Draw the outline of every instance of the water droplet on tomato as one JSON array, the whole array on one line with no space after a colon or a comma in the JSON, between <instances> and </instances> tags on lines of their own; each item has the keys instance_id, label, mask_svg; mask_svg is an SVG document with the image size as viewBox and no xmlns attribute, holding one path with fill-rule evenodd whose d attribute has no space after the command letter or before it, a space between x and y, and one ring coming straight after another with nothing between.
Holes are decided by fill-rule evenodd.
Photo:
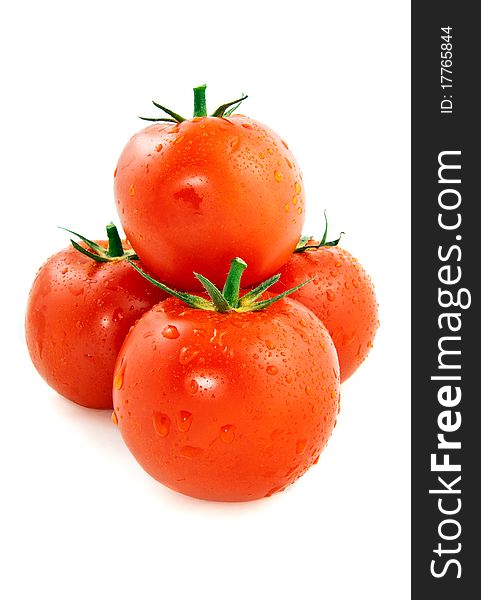
<instances>
[{"instance_id":1,"label":"water droplet on tomato","mask_svg":"<svg viewBox=\"0 0 481 600\"><path fill-rule=\"evenodd\" d=\"M194 379L192 379L189 384L188 387L188 389L191 394L195 394L198 392L199 386L196 380Z\"/></svg>"},{"instance_id":2,"label":"water droplet on tomato","mask_svg":"<svg viewBox=\"0 0 481 600\"><path fill-rule=\"evenodd\" d=\"M232 138L229 143L231 151L236 152L234 151L238 151L240 146L240 141L238 137L236 136Z\"/></svg>"},{"instance_id":3,"label":"water droplet on tomato","mask_svg":"<svg viewBox=\"0 0 481 600\"><path fill-rule=\"evenodd\" d=\"M84 292L84 286L82 282L73 282L68 288L69 292L73 295L75 296L79 296L83 294Z\"/></svg>"},{"instance_id":4,"label":"water droplet on tomato","mask_svg":"<svg viewBox=\"0 0 481 600\"><path fill-rule=\"evenodd\" d=\"M225 357L230 359L231 358L234 356L234 349L227 346L225 346L222 352Z\"/></svg>"},{"instance_id":5,"label":"water droplet on tomato","mask_svg":"<svg viewBox=\"0 0 481 600\"><path fill-rule=\"evenodd\" d=\"M155 148L156 151L159 152L162 150L163 146L160 142L159 144L156 145Z\"/></svg>"},{"instance_id":6,"label":"water droplet on tomato","mask_svg":"<svg viewBox=\"0 0 481 600\"><path fill-rule=\"evenodd\" d=\"M199 447L191 446L183 446L180 450L180 455L185 458L192 459L199 456L203 453L203 449Z\"/></svg>"},{"instance_id":7,"label":"water droplet on tomato","mask_svg":"<svg viewBox=\"0 0 481 600\"><path fill-rule=\"evenodd\" d=\"M305 452L308 442L308 440L306 439L299 439L296 443L296 453L299 455L303 454Z\"/></svg>"},{"instance_id":8,"label":"water droplet on tomato","mask_svg":"<svg viewBox=\"0 0 481 600\"><path fill-rule=\"evenodd\" d=\"M209 341L212 344L216 347L219 346L223 346L223 339L227 332L227 330L223 330L219 331L215 328L212 336Z\"/></svg>"},{"instance_id":9,"label":"water droplet on tomato","mask_svg":"<svg viewBox=\"0 0 481 600\"><path fill-rule=\"evenodd\" d=\"M124 318L124 314L121 308L116 308L118 309L115 309L113 314L112 319L114 322L118 322L122 320Z\"/></svg>"},{"instance_id":10,"label":"water droplet on tomato","mask_svg":"<svg viewBox=\"0 0 481 600\"><path fill-rule=\"evenodd\" d=\"M330 290L327 290L326 293L326 295L329 301L334 301L336 297L334 293Z\"/></svg>"},{"instance_id":11,"label":"water droplet on tomato","mask_svg":"<svg viewBox=\"0 0 481 600\"><path fill-rule=\"evenodd\" d=\"M295 195L292 200L292 202L294 206L297 205L298 201L298 197Z\"/></svg>"},{"instance_id":12,"label":"water droplet on tomato","mask_svg":"<svg viewBox=\"0 0 481 600\"><path fill-rule=\"evenodd\" d=\"M288 212L290 208L289 203L286 203L285 206L285 211Z\"/></svg>"},{"instance_id":13,"label":"water droplet on tomato","mask_svg":"<svg viewBox=\"0 0 481 600\"><path fill-rule=\"evenodd\" d=\"M291 375L290 374L286 374L285 376L285 380L287 384L292 383L293 379Z\"/></svg>"},{"instance_id":14,"label":"water droplet on tomato","mask_svg":"<svg viewBox=\"0 0 481 600\"><path fill-rule=\"evenodd\" d=\"M117 426L118 426L118 419L115 411L113 411L111 417L111 419L114 425Z\"/></svg>"},{"instance_id":15,"label":"water droplet on tomato","mask_svg":"<svg viewBox=\"0 0 481 600\"><path fill-rule=\"evenodd\" d=\"M136 185L132 184L129 189L130 196L133 197L135 196L135 186Z\"/></svg>"},{"instance_id":16,"label":"water droplet on tomato","mask_svg":"<svg viewBox=\"0 0 481 600\"><path fill-rule=\"evenodd\" d=\"M123 358L122 357L119 368L117 372L114 377L114 389L119 390L123 387L124 377L126 365Z\"/></svg>"},{"instance_id":17,"label":"water droplet on tomato","mask_svg":"<svg viewBox=\"0 0 481 600\"><path fill-rule=\"evenodd\" d=\"M352 280L352 283L353 287L358 288L359 288L359 282L355 280Z\"/></svg>"},{"instance_id":18,"label":"water droplet on tomato","mask_svg":"<svg viewBox=\"0 0 481 600\"><path fill-rule=\"evenodd\" d=\"M220 428L220 439L225 443L232 443L235 437L234 426L232 425L225 425Z\"/></svg>"},{"instance_id":19,"label":"water droplet on tomato","mask_svg":"<svg viewBox=\"0 0 481 600\"><path fill-rule=\"evenodd\" d=\"M297 195L299 195L301 191L301 186L299 182L296 182L295 185L295 191Z\"/></svg>"},{"instance_id":20,"label":"water droplet on tomato","mask_svg":"<svg viewBox=\"0 0 481 600\"><path fill-rule=\"evenodd\" d=\"M242 127L243 127L250 130L254 128L253 127L250 123L242 123Z\"/></svg>"},{"instance_id":21,"label":"water droplet on tomato","mask_svg":"<svg viewBox=\"0 0 481 600\"><path fill-rule=\"evenodd\" d=\"M294 331L296 331L300 336L303 341L307 343L308 341L309 343L309 334L303 329L299 327L293 327Z\"/></svg>"},{"instance_id":22,"label":"water droplet on tomato","mask_svg":"<svg viewBox=\"0 0 481 600\"><path fill-rule=\"evenodd\" d=\"M312 393L312 388L309 384L305 386L305 392L307 395L311 395Z\"/></svg>"},{"instance_id":23,"label":"water droplet on tomato","mask_svg":"<svg viewBox=\"0 0 481 600\"><path fill-rule=\"evenodd\" d=\"M192 422L192 414L188 411L182 410L177 414L176 420L177 428L182 432L188 432L191 426Z\"/></svg>"},{"instance_id":24,"label":"water droplet on tomato","mask_svg":"<svg viewBox=\"0 0 481 600\"><path fill-rule=\"evenodd\" d=\"M285 160L289 168L292 169L293 167L293 166L290 160L286 157L285 156Z\"/></svg>"},{"instance_id":25,"label":"water droplet on tomato","mask_svg":"<svg viewBox=\"0 0 481 600\"><path fill-rule=\"evenodd\" d=\"M114 178L117 176L118 168L116 167L114 171Z\"/></svg>"},{"instance_id":26,"label":"water droplet on tomato","mask_svg":"<svg viewBox=\"0 0 481 600\"><path fill-rule=\"evenodd\" d=\"M276 375L278 372L278 368L274 365L268 365L266 369L267 373L271 375Z\"/></svg>"},{"instance_id":27,"label":"water droplet on tomato","mask_svg":"<svg viewBox=\"0 0 481 600\"><path fill-rule=\"evenodd\" d=\"M158 412L154 412L152 417L153 423L154 428L157 434L161 437L165 437L169 434L170 428L170 418L166 414Z\"/></svg>"},{"instance_id":28,"label":"water droplet on tomato","mask_svg":"<svg viewBox=\"0 0 481 600\"><path fill-rule=\"evenodd\" d=\"M184 365L189 363L196 358L199 354L199 350L198 350L191 346L186 346L181 349L179 355L179 360L180 364Z\"/></svg>"},{"instance_id":29,"label":"water droplet on tomato","mask_svg":"<svg viewBox=\"0 0 481 600\"><path fill-rule=\"evenodd\" d=\"M283 140L281 140L282 144L284 145L286 149L289 149L288 144Z\"/></svg>"},{"instance_id":30,"label":"water droplet on tomato","mask_svg":"<svg viewBox=\"0 0 481 600\"><path fill-rule=\"evenodd\" d=\"M161 331L163 337L169 339L177 339L180 335L180 334L177 328L173 325L166 325L162 331L162 333Z\"/></svg>"},{"instance_id":31,"label":"water droplet on tomato","mask_svg":"<svg viewBox=\"0 0 481 600\"><path fill-rule=\"evenodd\" d=\"M279 183L282 182L283 177L282 173L276 170L275 172L274 170L274 175L275 181Z\"/></svg>"},{"instance_id":32,"label":"water droplet on tomato","mask_svg":"<svg viewBox=\"0 0 481 600\"><path fill-rule=\"evenodd\" d=\"M297 211L299 215L302 214L303 210L302 207L298 207Z\"/></svg>"},{"instance_id":33,"label":"water droplet on tomato","mask_svg":"<svg viewBox=\"0 0 481 600\"><path fill-rule=\"evenodd\" d=\"M267 148L267 151L269 155L273 155L273 151L272 148Z\"/></svg>"},{"instance_id":34,"label":"water droplet on tomato","mask_svg":"<svg viewBox=\"0 0 481 600\"><path fill-rule=\"evenodd\" d=\"M276 345L274 341L270 340L266 340L266 342L265 343L267 348L271 350L276 348Z\"/></svg>"}]
</instances>

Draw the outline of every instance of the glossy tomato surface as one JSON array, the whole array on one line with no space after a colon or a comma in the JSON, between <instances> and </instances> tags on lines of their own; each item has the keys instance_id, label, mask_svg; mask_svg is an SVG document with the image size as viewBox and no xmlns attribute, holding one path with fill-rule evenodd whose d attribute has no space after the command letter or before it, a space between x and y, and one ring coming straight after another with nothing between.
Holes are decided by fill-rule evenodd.
<instances>
[{"instance_id":1,"label":"glossy tomato surface","mask_svg":"<svg viewBox=\"0 0 481 600\"><path fill-rule=\"evenodd\" d=\"M188 308L176 299L167 299L145 314L129 333L119 354L114 379L114 421L118 423L124 440L141 466L157 480L176 491L199 498L222 501L245 501L271 495L292 483L316 462L335 425L339 399L339 378L337 357L331 338L322 324L311 312L297 302L284 299L261 311L249 313L219 313Z\"/></svg>"},{"instance_id":2,"label":"glossy tomato surface","mask_svg":"<svg viewBox=\"0 0 481 600\"><path fill-rule=\"evenodd\" d=\"M294 254L286 265L282 268L280 281L272 287L272 291L279 292L289 289L301 281L314 278L312 282L308 283L290 296L308 307L325 325L332 337L338 353L340 368L341 382L351 376L366 358L372 346L379 323L378 318L378 307L373 283L359 262L346 249L336 246L316 249Z\"/></svg>"},{"instance_id":3,"label":"glossy tomato surface","mask_svg":"<svg viewBox=\"0 0 481 600\"><path fill-rule=\"evenodd\" d=\"M69 247L52 256L39 270L30 293L26 315L26 336L29 353L37 370L50 386L63 396L86 407L107 409L112 407L112 384L114 365L120 347L129 329L140 316L157 302L166 297L164 293L147 282L125 261L99 263ZM106 242L97 242L105 246Z\"/></svg>"},{"instance_id":4,"label":"glossy tomato surface","mask_svg":"<svg viewBox=\"0 0 481 600\"><path fill-rule=\"evenodd\" d=\"M225 279L226 267L234 257L240 256L251 266L244 278L244 285L259 281L273 274L288 260L298 241L304 220L304 193L301 173L292 153L278 135L263 124L243 116L235 115L228 118L202 117L176 124L168 123L155 124L144 129L132 137L121 154L115 173L114 189L118 212L127 237L142 261L158 279L178 289L201 289L192 272L200 272L220 287Z\"/></svg>"}]
</instances>

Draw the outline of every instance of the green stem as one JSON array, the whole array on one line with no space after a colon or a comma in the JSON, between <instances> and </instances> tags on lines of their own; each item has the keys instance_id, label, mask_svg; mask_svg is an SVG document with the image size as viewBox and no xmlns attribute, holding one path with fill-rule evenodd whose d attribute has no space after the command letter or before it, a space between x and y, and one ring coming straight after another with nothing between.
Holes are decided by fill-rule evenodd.
<instances>
[{"instance_id":1,"label":"green stem","mask_svg":"<svg viewBox=\"0 0 481 600\"><path fill-rule=\"evenodd\" d=\"M243 272L247 268L247 264L241 259L237 257L231 261L231 265L223 290L223 295L232 308L237 308L239 304L239 298L240 284Z\"/></svg>"},{"instance_id":2,"label":"green stem","mask_svg":"<svg viewBox=\"0 0 481 600\"><path fill-rule=\"evenodd\" d=\"M248 96L243 93L242 97L235 100L222 105L217 108L211 116L221 118L229 116L233 113Z\"/></svg>"},{"instance_id":3,"label":"green stem","mask_svg":"<svg viewBox=\"0 0 481 600\"><path fill-rule=\"evenodd\" d=\"M108 247L106 248L78 233L68 229L61 227L60 228L74 235L84 242L89 249L85 248L73 239L70 240L74 248L78 251L99 263L106 262L113 262L121 260L139 260L133 249L129 249L124 251L120 237L114 224L110 223L106 227L108 239Z\"/></svg>"},{"instance_id":4,"label":"green stem","mask_svg":"<svg viewBox=\"0 0 481 600\"><path fill-rule=\"evenodd\" d=\"M209 280L205 277L198 273L193 272L195 276L202 285L210 297L214 306L217 311L223 313L228 312L232 309L221 291Z\"/></svg>"},{"instance_id":5,"label":"green stem","mask_svg":"<svg viewBox=\"0 0 481 600\"><path fill-rule=\"evenodd\" d=\"M267 308L277 301L285 297L313 280L311 279L305 281L291 289L272 297L256 302L258 297L279 279L280 275L274 276L241 298L239 298L240 280L247 265L241 258L236 258L231 261L231 266L222 292L210 281L199 273L193 273L210 297L210 301L202 297L174 290L149 276L129 259L126 259L137 272L154 285L158 287L168 294L177 298L192 308L223 313L236 312L241 313L257 311Z\"/></svg>"},{"instance_id":6,"label":"green stem","mask_svg":"<svg viewBox=\"0 0 481 600\"><path fill-rule=\"evenodd\" d=\"M107 235L109 244L108 247L108 252L111 257L119 257L124 255L124 252L121 239L116 227L112 222L106 226Z\"/></svg>"},{"instance_id":7,"label":"green stem","mask_svg":"<svg viewBox=\"0 0 481 600\"><path fill-rule=\"evenodd\" d=\"M136 265L129 259L127 259L130 265L143 277L151 283L173 297L177 298L192 308L207 310L215 310L214 305L203 298L186 293L180 292L171 288L152 278Z\"/></svg>"},{"instance_id":8,"label":"green stem","mask_svg":"<svg viewBox=\"0 0 481 600\"><path fill-rule=\"evenodd\" d=\"M180 123L181 122L185 121L186 119L181 116L173 111L162 105L154 101L151 102L158 108L164 112L172 117L175 121Z\"/></svg>"},{"instance_id":9,"label":"green stem","mask_svg":"<svg viewBox=\"0 0 481 600\"><path fill-rule=\"evenodd\" d=\"M193 117L203 117L207 116L206 97L206 84L193 88L194 94L194 110Z\"/></svg>"},{"instance_id":10,"label":"green stem","mask_svg":"<svg viewBox=\"0 0 481 600\"><path fill-rule=\"evenodd\" d=\"M318 249L322 247L332 247L337 246L344 232L341 232L340 236L337 239L327 242L328 223L326 210L324 211L325 227L323 236L321 241L317 243L313 242L313 238L310 236L302 236L299 241L293 253L301 253L309 250L313 250Z\"/></svg>"}]
</instances>

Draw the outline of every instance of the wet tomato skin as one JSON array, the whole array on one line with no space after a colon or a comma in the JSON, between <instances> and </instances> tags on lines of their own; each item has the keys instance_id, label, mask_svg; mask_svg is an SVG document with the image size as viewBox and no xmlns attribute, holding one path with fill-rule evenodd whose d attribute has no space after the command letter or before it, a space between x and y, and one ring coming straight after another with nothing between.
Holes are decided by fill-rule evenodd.
<instances>
[{"instance_id":1,"label":"wet tomato skin","mask_svg":"<svg viewBox=\"0 0 481 600\"><path fill-rule=\"evenodd\" d=\"M167 299L143 315L127 336L117 359L114 380L114 418L127 445L140 465L154 478L176 491L199 498L221 501L245 501L271 495L292 483L316 462L335 425L339 400L339 377L337 356L331 338L322 324L307 308L292 300L284 299L261 311L243 314L210 312L188 308L176 299Z\"/></svg>"},{"instance_id":2,"label":"wet tomato skin","mask_svg":"<svg viewBox=\"0 0 481 600\"><path fill-rule=\"evenodd\" d=\"M83 255L72 247L68 247L48 259L38 272L29 295L25 322L27 346L34 365L39 373L51 387L63 396L79 404L90 408L107 409L112 407L112 380L115 361L122 343L129 329L142 314L160 300L165 298L165 294L147 282L125 261L99 263ZM106 246L106 242L99 241L101 245Z\"/></svg>"},{"instance_id":3,"label":"wet tomato skin","mask_svg":"<svg viewBox=\"0 0 481 600\"><path fill-rule=\"evenodd\" d=\"M350 377L366 358L372 346L379 325L378 316L378 306L373 283L361 264L346 250L339 246L325 247L294 254L286 265L281 270L281 280L270 289L278 293L290 289L298 282L314 277L313 281L307 284L290 296L305 305L324 323L332 338L338 352L341 382Z\"/></svg>"},{"instance_id":4,"label":"wet tomato skin","mask_svg":"<svg viewBox=\"0 0 481 600\"><path fill-rule=\"evenodd\" d=\"M250 266L244 277L243 284L248 285L271 276L287 261L299 238L304 220L304 194L301 172L291 151L276 133L261 123L240 115L234 115L228 118L197 118L177 124L154 124L140 131L130 139L120 156L115 174L114 189L118 212L127 237L142 261L158 279L177 289L196 290L202 289L192 273L198 271L219 286L224 283L227 266L235 256L241 256Z\"/></svg>"}]
</instances>

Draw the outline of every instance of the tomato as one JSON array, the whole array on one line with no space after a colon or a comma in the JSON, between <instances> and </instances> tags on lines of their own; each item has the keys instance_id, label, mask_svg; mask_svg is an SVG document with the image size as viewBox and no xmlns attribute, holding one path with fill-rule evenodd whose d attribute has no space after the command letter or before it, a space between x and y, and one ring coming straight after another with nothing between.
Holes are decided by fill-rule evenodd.
<instances>
[{"instance_id":1,"label":"tomato","mask_svg":"<svg viewBox=\"0 0 481 600\"><path fill-rule=\"evenodd\" d=\"M339 358L341 383L355 372L367 356L372 346L379 323L378 318L378 307L373 283L359 262L346 250L338 246L322 246L294 253L290 260L281 270L281 276L278 282L272 287L272 291L281 292L292 287L293 283L311 278L315 279L295 292L290 296L305 305L324 323L333 339ZM317 243L311 240L308 245Z\"/></svg>"},{"instance_id":2,"label":"tomato","mask_svg":"<svg viewBox=\"0 0 481 600\"><path fill-rule=\"evenodd\" d=\"M98 262L69 246L48 259L38 272L30 293L26 314L26 337L29 352L34 365L39 373L53 389L65 397L86 407L103 409L112 408L112 384L114 365L120 347L130 327L147 310L166 296L161 290L152 286L134 271L127 261L120 258ZM129 245L123 242L127 257L133 255ZM99 245L107 249L107 241L100 241Z\"/></svg>"},{"instance_id":3,"label":"tomato","mask_svg":"<svg viewBox=\"0 0 481 600\"><path fill-rule=\"evenodd\" d=\"M298 302L283 298L259 311L255 306L251 312L204 310L187 306L177 298L169 298L145 313L128 334L117 359L114 381L114 420L118 425L124 440L138 462L154 478L176 491L199 498L222 501L245 501L271 495L292 483L316 462L335 425L339 399L339 375L336 351L327 330L314 314Z\"/></svg>"},{"instance_id":4,"label":"tomato","mask_svg":"<svg viewBox=\"0 0 481 600\"><path fill-rule=\"evenodd\" d=\"M204 116L178 122L156 123L135 134L126 145L119 159L115 173L114 188L118 213L128 239L144 264L160 279L179 289L201 289L192 274L193 270L202 273L219 286L225 280L227 266L233 257L240 255L251 265L244 284L249 285L273 274L288 260L298 241L304 221L304 192L301 172L292 153L285 142L273 131L261 123L241 115L226 116Z\"/></svg>"}]
</instances>

